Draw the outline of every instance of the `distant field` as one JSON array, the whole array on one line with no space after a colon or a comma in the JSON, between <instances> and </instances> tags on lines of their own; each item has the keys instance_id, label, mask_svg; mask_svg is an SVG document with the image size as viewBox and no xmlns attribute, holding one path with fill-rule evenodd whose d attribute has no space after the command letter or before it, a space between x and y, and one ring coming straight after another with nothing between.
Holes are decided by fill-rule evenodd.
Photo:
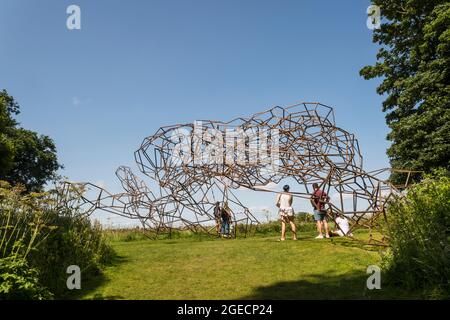
<instances>
[{"instance_id":1,"label":"distant field","mask_svg":"<svg viewBox=\"0 0 450 320\"><path fill-rule=\"evenodd\" d=\"M278 236L253 237L245 239L225 239L195 240L197 239L115 241L111 242L118 255L113 264L105 269L100 277L82 282L83 289L73 298L90 299L384 299L419 298L412 293L382 286L381 290L366 290L366 266L381 263L377 247L370 250L363 248L356 242L340 238L331 240L315 240L313 232L302 232L298 241L277 242Z\"/></svg>"}]
</instances>

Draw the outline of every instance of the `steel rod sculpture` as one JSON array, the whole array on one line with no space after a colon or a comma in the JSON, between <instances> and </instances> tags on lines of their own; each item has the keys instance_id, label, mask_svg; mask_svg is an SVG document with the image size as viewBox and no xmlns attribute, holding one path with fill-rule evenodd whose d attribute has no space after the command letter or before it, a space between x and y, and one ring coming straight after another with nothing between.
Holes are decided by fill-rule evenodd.
<instances>
[{"instance_id":1,"label":"steel rod sculpture","mask_svg":"<svg viewBox=\"0 0 450 320\"><path fill-rule=\"evenodd\" d=\"M140 171L150 179L151 189L127 167L121 167L115 172L124 189L124 193L112 194L104 189L90 183L65 183L61 188L60 196L63 201L70 202L69 191L78 190L77 200L81 202L83 214L89 215L96 210L102 210L140 221L153 236L179 228L215 234L213 209L216 202L225 203L231 208L233 224L245 233L258 221L250 211L235 195L233 191L239 189L248 189L261 192L274 192L268 185L279 184L284 178L294 179L297 184L291 186L295 197L309 201L312 191L312 183L318 183L329 195L335 193L329 204L329 217L333 219L336 213L345 215L350 221L351 232L356 228L361 227L382 232L386 220L385 209L389 199L408 184L411 172L405 171L407 178L404 185L395 186L380 176L388 174L391 169L383 169L371 172L364 171L357 139L351 134L335 125L333 109L320 103L300 103L285 108L275 107L247 118L238 118L228 122L204 120L193 123L161 127L155 134L144 139L140 147L135 153L135 159ZM383 238L374 239L371 232L370 243L383 243Z\"/></svg>"}]
</instances>

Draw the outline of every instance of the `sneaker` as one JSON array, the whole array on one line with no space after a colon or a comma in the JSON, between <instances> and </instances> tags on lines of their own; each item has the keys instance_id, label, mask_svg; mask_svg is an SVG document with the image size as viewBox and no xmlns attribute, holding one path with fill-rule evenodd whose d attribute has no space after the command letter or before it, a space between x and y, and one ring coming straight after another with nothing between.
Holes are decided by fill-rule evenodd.
<instances>
[{"instance_id":1,"label":"sneaker","mask_svg":"<svg viewBox=\"0 0 450 320\"><path fill-rule=\"evenodd\" d=\"M330 238L330 235L328 234L327 233L325 237L327 238Z\"/></svg>"},{"instance_id":2,"label":"sneaker","mask_svg":"<svg viewBox=\"0 0 450 320\"><path fill-rule=\"evenodd\" d=\"M314 239L323 239L323 235L321 234L319 235Z\"/></svg>"}]
</instances>

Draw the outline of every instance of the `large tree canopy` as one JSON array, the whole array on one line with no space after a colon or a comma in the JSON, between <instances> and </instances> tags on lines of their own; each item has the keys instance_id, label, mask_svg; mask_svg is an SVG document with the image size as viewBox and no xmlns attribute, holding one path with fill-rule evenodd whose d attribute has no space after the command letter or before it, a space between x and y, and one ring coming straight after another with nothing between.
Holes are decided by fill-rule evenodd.
<instances>
[{"instance_id":1,"label":"large tree canopy","mask_svg":"<svg viewBox=\"0 0 450 320\"><path fill-rule=\"evenodd\" d=\"M17 122L13 119L13 115L19 114L19 108L17 104L12 97L8 96L5 90L0 93L0 177L4 176L11 168L13 164L14 153L14 149L13 142L10 138L11 132L16 128Z\"/></svg>"},{"instance_id":2,"label":"large tree canopy","mask_svg":"<svg viewBox=\"0 0 450 320\"><path fill-rule=\"evenodd\" d=\"M40 191L48 180L55 178L57 170L61 167L57 162L56 148L52 140L47 136L39 135L35 132L23 129L19 127L17 122L13 117L19 113L19 106L11 96L4 90L0 92L0 180L5 180L13 184L22 184L26 187L28 191Z\"/></svg>"},{"instance_id":3,"label":"large tree canopy","mask_svg":"<svg viewBox=\"0 0 450 320\"><path fill-rule=\"evenodd\" d=\"M376 92L386 97L383 103L383 110L386 114L387 124L391 130L387 137L392 143L387 151L392 167L419 170L428 172L436 168L450 169L450 93L449 78L450 44L450 3L445 0L372 0L373 4L379 6L381 11L382 23L379 29L374 30L373 41L381 45L377 55L376 65L364 67L359 73L366 79L382 77L383 79Z\"/></svg>"}]
</instances>

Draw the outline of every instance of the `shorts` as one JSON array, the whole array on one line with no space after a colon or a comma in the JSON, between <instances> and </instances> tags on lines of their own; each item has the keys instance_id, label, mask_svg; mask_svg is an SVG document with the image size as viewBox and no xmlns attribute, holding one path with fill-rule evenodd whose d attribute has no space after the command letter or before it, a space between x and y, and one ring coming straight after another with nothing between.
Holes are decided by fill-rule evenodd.
<instances>
[{"instance_id":1,"label":"shorts","mask_svg":"<svg viewBox=\"0 0 450 320\"><path fill-rule=\"evenodd\" d=\"M281 219L289 219L293 217L294 215L294 211L292 207L287 207L289 208L280 208L279 212L280 218Z\"/></svg>"},{"instance_id":2,"label":"shorts","mask_svg":"<svg viewBox=\"0 0 450 320\"><path fill-rule=\"evenodd\" d=\"M326 216L326 211L324 210L314 210L314 217L315 221L324 221Z\"/></svg>"}]
</instances>

